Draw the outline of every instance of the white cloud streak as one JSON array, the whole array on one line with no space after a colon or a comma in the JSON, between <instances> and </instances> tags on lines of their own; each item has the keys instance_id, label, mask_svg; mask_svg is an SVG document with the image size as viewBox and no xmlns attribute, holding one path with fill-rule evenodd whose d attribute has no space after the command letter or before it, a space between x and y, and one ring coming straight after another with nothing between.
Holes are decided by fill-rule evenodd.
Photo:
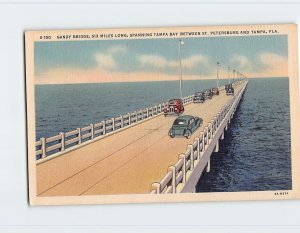
<instances>
[{"instance_id":1,"label":"white cloud streak","mask_svg":"<svg viewBox=\"0 0 300 233\"><path fill-rule=\"evenodd\" d=\"M127 47L124 45L116 45L114 46L109 48L109 52L114 54L115 53L123 53L123 54L127 52Z\"/></svg>"},{"instance_id":2,"label":"white cloud streak","mask_svg":"<svg viewBox=\"0 0 300 233\"><path fill-rule=\"evenodd\" d=\"M114 56L116 56L119 54L125 54L127 51L127 47L124 45L116 45L109 48L108 47L108 52L104 53L99 53L95 54L95 57L98 67L106 70L116 69L117 67L117 63Z\"/></svg>"},{"instance_id":3,"label":"white cloud streak","mask_svg":"<svg viewBox=\"0 0 300 233\"><path fill-rule=\"evenodd\" d=\"M179 60L168 60L165 58L161 56L157 55L142 55L138 57L138 59L139 63L143 66L147 66L148 65L157 68L178 68L179 66ZM209 63L209 59L207 57L200 55L194 55L187 58L183 58L182 61L182 67L186 69L192 69L200 65L207 65L207 67Z\"/></svg>"},{"instance_id":4,"label":"white cloud streak","mask_svg":"<svg viewBox=\"0 0 300 233\"><path fill-rule=\"evenodd\" d=\"M251 60L247 57L243 55L234 54L231 60L231 62L233 67L238 70L241 71L245 72L250 71L254 68L253 67Z\"/></svg>"},{"instance_id":5,"label":"white cloud streak","mask_svg":"<svg viewBox=\"0 0 300 233\"><path fill-rule=\"evenodd\" d=\"M117 65L112 55L110 54L96 54L96 56L95 57L99 68L108 69L113 69L117 67Z\"/></svg>"}]
</instances>

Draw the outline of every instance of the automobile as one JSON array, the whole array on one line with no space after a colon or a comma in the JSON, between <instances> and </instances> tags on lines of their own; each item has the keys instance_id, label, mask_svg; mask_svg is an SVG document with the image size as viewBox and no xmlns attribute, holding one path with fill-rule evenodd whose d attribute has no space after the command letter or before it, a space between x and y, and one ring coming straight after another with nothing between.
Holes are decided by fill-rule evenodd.
<instances>
[{"instance_id":1,"label":"automobile","mask_svg":"<svg viewBox=\"0 0 300 233\"><path fill-rule=\"evenodd\" d=\"M176 136L183 136L189 139L194 132L198 129L203 122L203 119L189 115L183 115L175 119L171 128L169 131L168 135L172 138L173 138Z\"/></svg>"},{"instance_id":2,"label":"automobile","mask_svg":"<svg viewBox=\"0 0 300 233\"><path fill-rule=\"evenodd\" d=\"M211 88L211 93L212 91L213 95L219 95L219 90L216 86L215 88Z\"/></svg>"},{"instance_id":3,"label":"automobile","mask_svg":"<svg viewBox=\"0 0 300 233\"><path fill-rule=\"evenodd\" d=\"M209 89L208 89L204 91L205 99L212 99L213 94L211 90Z\"/></svg>"},{"instance_id":4,"label":"automobile","mask_svg":"<svg viewBox=\"0 0 300 233\"><path fill-rule=\"evenodd\" d=\"M170 99L168 103L163 110L164 116L171 115L179 115L183 113L184 111L183 101L180 99Z\"/></svg>"},{"instance_id":5,"label":"automobile","mask_svg":"<svg viewBox=\"0 0 300 233\"><path fill-rule=\"evenodd\" d=\"M232 84L230 83L231 84L226 84L225 87L226 92L229 88L233 88Z\"/></svg>"},{"instance_id":6,"label":"automobile","mask_svg":"<svg viewBox=\"0 0 300 233\"><path fill-rule=\"evenodd\" d=\"M203 103L205 100L205 96L203 92L196 92L193 97L193 102L196 103Z\"/></svg>"},{"instance_id":7,"label":"automobile","mask_svg":"<svg viewBox=\"0 0 300 233\"><path fill-rule=\"evenodd\" d=\"M226 88L226 93L227 97L229 95L234 95L234 89L232 86L230 89L230 86L227 90Z\"/></svg>"}]
</instances>

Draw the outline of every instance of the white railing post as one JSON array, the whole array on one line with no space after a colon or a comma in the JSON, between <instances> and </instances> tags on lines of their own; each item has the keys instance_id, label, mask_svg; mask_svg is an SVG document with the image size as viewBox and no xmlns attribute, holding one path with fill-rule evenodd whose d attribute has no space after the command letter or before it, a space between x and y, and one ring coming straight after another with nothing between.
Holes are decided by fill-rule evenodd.
<instances>
[{"instance_id":1,"label":"white railing post","mask_svg":"<svg viewBox=\"0 0 300 233\"><path fill-rule=\"evenodd\" d=\"M201 138L197 137L195 139L197 142L197 160L201 159L200 158L200 139Z\"/></svg>"},{"instance_id":2,"label":"white railing post","mask_svg":"<svg viewBox=\"0 0 300 233\"><path fill-rule=\"evenodd\" d=\"M209 158L206 169L206 172L210 172L210 158Z\"/></svg>"},{"instance_id":3,"label":"white railing post","mask_svg":"<svg viewBox=\"0 0 300 233\"><path fill-rule=\"evenodd\" d=\"M78 134L78 144L81 144L81 128L77 128Z\"/></svg>"},{"instance_id":4,"label":"white railing post","mask_svg":"<svg viewBox=\"0 0 300 233\"><path fill-rule=\"evenodd\" d=\"M158 111L157 110L157 105L154 106L155 110L155 114L153 115L157 115Z\"/></svg>"},{"instance_id":5,"label":"white railing post","mask_svg":"<svg viewBox=\"0 0 300 233\"><path fill-rule=\"evenodd\" d=\"M90 124L91 130L91 140L95 139L94 138L94 124Z\"/></svg>"},{"instance_id":6,"label":"white railing post","mask_svg":"<svg viewBox=\"0 0 300 233\"><path fill-rule=\"evenodd\" d=\"M214 152L219 152L219 139L217 139L217 141Z\"/></svg>"},{"instance_id":7,"label":"white railing post","mask_svg":"<svg viewBox=\"0 0 300 233\"><path fill-rule=\"evenodd\" d=\"M159 111L158 109L159 114L162 110L160 109L162 109L162 105L160 103L158 106Z\"/></svg>"},{"instance_id":8,"label":"white railing post","mask_svg":"<svg viewBox=\"0 0 300 233\"><path fill-rule=\"evenodd\" d=\"M191 166L190 170L193 170L194 168L194 150L193 145L188 145L187 147L190 151L190 156Z\"/></svg>"},{"instance_id":9,"label":"white railing post","mask_svg":"<svg viewBox=\"0 0 300 233\"><path fill-rule=\"evenodd\" d=\"M183 173L183 183L187 182L186 181L186 155L185 154L181 154L179 157L180 160L182 157L183 161L182 171Z\"/></svg>"},{"instance_id":10,"label":"white railing post","mask_svg":"<svg viewBox=\"0 0 300 233\"><path fill-rule=\"evenodd\" d=\"M153 183L151 186L151 190L156 190L156 193L159 194L161 193L161 187L160 183L156 182L157 183Z\"/></svg>"},{"instance_id":11,"label":"white railing post","mask_svg":"<svg viewBox=\"0 0 300 233\"><path fill-rule=\"evenodd\" d=\"M43 136L43 138L41 138L41 144L42 154L42 158L45 158L47 154L46 149L46 140Z\"/></svg>"},{"instance_id":12,"label":"white railing post","mask_svg":"<svg viewBox=\"0 0 300 233\"><path fill-rule=\"evenodd\" d=\"M112 122L112 131L115 131L115 118L111 118Z\"/></svg>"},{"instance_id":13,"label":"white railing post","mask_svg":"<svg viewBox=\"0 0 300 233\"><path fill-rule=\"evenodd\" d=\"M106 133L106 123L104 119L102 122L102 131L103 129L102 135L105 135Z\"/></svg>"},{"instance_id":14,"label":"white railing post","mask_svg":"<svg viewBox=\"0 0 300 233\"><path fill-rule=\"evenodd\" d=\"M146 108L146 115L147 113L146 118L149 118L149 108Z\"/></svg>"},{"instance_id":15,"label":"white railing post","mask_svg":"<svg viewBox=\"0 0 300 233\"><path fill-rule=\"evenodd\" d=\"M207 143L208 145L208 128L206 125L204 133L204 148L205 150Z\"/></svg>"},{"instance_id":16,"label":"white railing post","mask_svg":"<svg viewBox=\"0 0 300 233\"><path fill-rule=\"evenodd\" d=\"M201 134L202 140L202 146L201 153L200 156L201 154L200 158L201 158L205 149L205 132L202 132L202 136Z\"/></svg>"},{"instance_id":17,"label":"white railing post","mask_svg":"<svg viewBox=\"0 0 300 233\"><path fill-rule=\"evenodd\" d=\"M210 138L209 142L211 142L213 135L213 123L210 123Z\"/></svg>"},{"instance_id":18,"label":"white railing post","mask_svg":"<svg viewBox=\"0 0 300 233\"><path fill-rule=\"evenodd\" d=\"M123 115L120 116L121 124L121 128L123 128L124 124Z\"/></svg>"},{"instance_id":19,"label":"white railing post","mask_svg":"<svg viewBox=\"0 0 300 233\"><path fill-rule=\"evenodd\" d=\"M128 113L128 125L131 125L131 115L132 114Z\"/></svg>"},{"instance_id":20,"label":"white railing post","mask_svg":"<svg viewBox=\"0 0 300 233\"><path fill-rule=\"evenodd\" d=\"M176 168L174 166L170 166L168 169L168 173L170 170L172 173L172 193L176 193Z\"/></svg>"},{"instance_id":21,"label":"white railing post","mask_svg":"<svg viewBox=\"0 0 300 233\"><path fill-rule=\"evenodd\" d=\"M61 151L64 151L65 149L65 133L63 132L58 133L60 134L61 138Z\"/></svg>"}]
</instances>

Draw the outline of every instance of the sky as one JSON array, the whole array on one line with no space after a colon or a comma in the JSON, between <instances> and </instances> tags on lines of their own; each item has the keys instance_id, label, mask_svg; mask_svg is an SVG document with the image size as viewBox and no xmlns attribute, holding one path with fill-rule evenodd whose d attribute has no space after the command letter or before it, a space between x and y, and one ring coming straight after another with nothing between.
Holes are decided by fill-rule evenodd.
<instances>
[{"instance_id":1,"label":"sky","mask_svg":"<svg viewBox=\"0 0 300 233\"><path fill-rule=\"evenodd\" d=\"M34 52L35 62L35 84L86 83L121 82L158 81L179 80L179 42L177 38L159 39L112 40L35 42ZM181 46L182 78L187 80L204 79L215 79L217 71L217 62L221 63L219 75L220 78L228 78L228 65L230 69L230 75L232 79L234 69L250 78L257 78L288 77L288 62L287 35L275 35L273 36L216 37L202 38L185 38L181 40L185 43Z\"/></svg>"}]
</instances>

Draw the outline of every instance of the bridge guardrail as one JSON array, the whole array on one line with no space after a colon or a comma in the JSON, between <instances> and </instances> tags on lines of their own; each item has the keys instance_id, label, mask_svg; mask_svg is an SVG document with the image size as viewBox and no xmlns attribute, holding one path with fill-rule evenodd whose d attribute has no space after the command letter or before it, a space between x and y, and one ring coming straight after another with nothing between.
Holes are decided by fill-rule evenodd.
<instances>
[{"instance_id":1,"label":"bridge guardrail","mask_svg":"<svg viewBox=\"0 0 300 233\"><path fill-rule=\"evenodd\" d=\"M62 152L71 148L74 146L77 146L84 142L94 140L104 136L108 134L119 130L127 126L137 124L145 120L159 115L162 113L165 106L168 102L163 102L163 103L129 113L93 124L67 132L61 132L57 135L51 137L45 138L41 138L35 142L36 152L36 158L39 162L48 156L51 155ZM184 97L183 100L184 105L188 104L192 102L193 95L189 95L191 96Z\"/></svg>"},{"instance_id":2,"label":"bridge guardrail","mask_svg":"<svg viewBox=\"0 0 300 233\"><path fill-rule=\"evenodd\" d=\"M177 193L177 187L180 183L185 184L187 180L187 173L194 170L195 166L201 159L206 149L218 130L222 123L225 123L227 128L228 121L230 124L230 119L232 118L234 113L243 94L247 84L247 81L244 87L233 98L229 100L226 104L206 127L194 141L191 145L188 145L186 151L182 154L179 155L179 158L176 164L171 166L167 170L167 174L158 182L156 182L151 185L150 192L152 194Z\"/></svg>"},{"instance_id":3,"label":"bridge guardrail","mask_svg":"<svg viewBox=\"0 0 300 233\"><path fill-rule=\"evenodd\" d=\"M165 106L168 102L163 102L163 103L146 108L142 109L116 117L92 124L66 132L61 132L57 135L46 138L41 138L37 141L35 143L36 160L39 163L43 161L49 156L53 157L55 155L59 156L63 153L71 149L75 146L79 146L83 143L89 141L97 140L106 135L117 131L122 129L122 128L137 124L144 120L161 115ZM193 99L193 95L190 95L183 98L183 104L185 105L191 103ZM223 91L226 86L222 86L218 88Z\"/></svg>"}]
</instances>

